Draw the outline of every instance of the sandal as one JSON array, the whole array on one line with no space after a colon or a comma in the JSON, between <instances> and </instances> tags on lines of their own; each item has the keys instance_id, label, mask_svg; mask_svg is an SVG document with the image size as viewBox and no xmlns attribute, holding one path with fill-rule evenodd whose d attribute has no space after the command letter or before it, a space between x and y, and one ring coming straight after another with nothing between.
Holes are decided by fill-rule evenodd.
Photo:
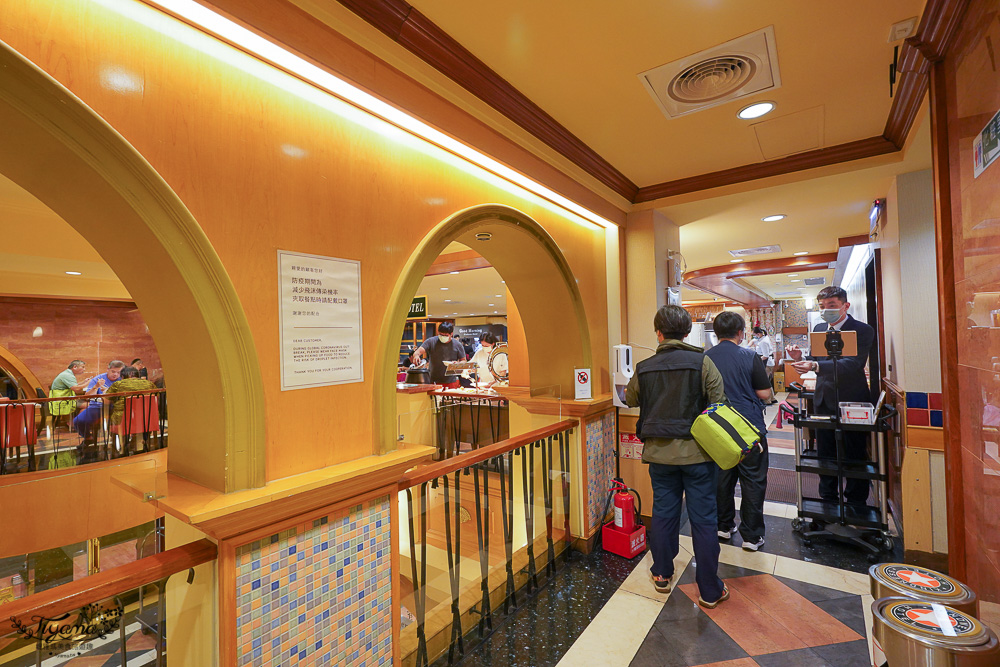
<instances>
[{"instance_id":1,"label":"sandal","mask_svg":"<svg viewBox=\"0 0 1000 667\"><path fill-rule=\"evenodd\" d=\"M729 589L724 585L723 592L719 599L713 602L707 602L699 596L698 603L699 605L707 609L712 609L716 608L719 604L729 599L730 595Z\"/></svg>"},{"instance_id":2,"label":"sandal","mask_svg":"<svg viewBox=\"0 0 1000 667\"><path fill-rule=\"evenodd\" d=\"M660 577L651 574L652 581L655 588L658 593L669 593L672 585L672 577Z\"/></svg>"}]
</instances>

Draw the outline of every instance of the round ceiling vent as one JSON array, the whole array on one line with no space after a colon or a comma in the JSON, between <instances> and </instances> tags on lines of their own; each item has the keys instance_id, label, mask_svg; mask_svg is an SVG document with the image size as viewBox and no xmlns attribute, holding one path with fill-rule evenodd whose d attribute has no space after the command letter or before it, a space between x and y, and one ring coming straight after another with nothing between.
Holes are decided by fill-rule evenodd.
<instances>
[{"instance_id":1,"label":"round ceiling vent","mask_svg":"<svg viewBox=\"0 0 1000 667\"><path fill-rule=\"evenodd\" d=\"M687 103L704 103L730 95L748 83L753 77L757 69L757 64L754 58L740 55L727 55L706 59L682 70L667 84L667 95L678 102Z\"/></svg>"}]
</instances>

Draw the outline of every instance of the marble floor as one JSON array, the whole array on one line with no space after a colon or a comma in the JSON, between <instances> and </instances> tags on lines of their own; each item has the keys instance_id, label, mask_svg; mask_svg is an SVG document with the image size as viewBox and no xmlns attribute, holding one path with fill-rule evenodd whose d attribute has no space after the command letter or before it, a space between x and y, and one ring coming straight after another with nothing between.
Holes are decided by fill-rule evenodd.
<instances>
[{"instance_id":1,"label":"marble floor","mask_svg":"<svg viewBox=\"0 0 1000 667\"><path fill-rule=\"evenodd\" d=\"M835 543L818 545L811 550L796 543L798 538L792 534L787 507L771 503L766 516L767 534L765 550L754 553L739 548L739 536L721 546L719 573L731 591L731 598L712 611L699 607L690 537L681 536L681 550L674 566L679 578L669 594L656 594L649 577L651 558L649 553L557 664L564 667L588 665L679 666L714 665L730 667L771 666L857 666L870 664L868 563L860 552Z\"/></svg>"}]
</instances>

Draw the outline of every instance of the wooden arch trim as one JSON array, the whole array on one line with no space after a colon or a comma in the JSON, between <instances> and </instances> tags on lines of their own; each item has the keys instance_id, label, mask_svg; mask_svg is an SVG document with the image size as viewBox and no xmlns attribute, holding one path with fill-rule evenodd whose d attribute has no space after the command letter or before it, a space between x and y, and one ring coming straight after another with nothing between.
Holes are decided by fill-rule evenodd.
<instances>
[{"instance_id":1,"label":"wooden arch trim","mask_svg":"<svg viewBox=\"0 0 1000 667\"><path fill-rule=\"evenodd\" d=\"M4 42L0 41L0 123L4 146L0 153L0 171L48 206L90 242L125 283L147 322L173 386L200 385L205 392L182 392L171 398L172 428L170 470L220 492L261 486L264 482L264 411L261 373L252 335L241 303L221 261L201 227L167 183L127 140L75 95ZM123 242L145 249L142 257L119 252Z\"/></svg>"},{"instance_id":2,"label":"wooden arch trim","mask_svg":"<svg viewBox=\"0 0 1000 667\"><path fill-rule=\"evenodd\" d=\"M23 379L29 385L31 389L42 389L48 396L48 389L46 385L43 385L37 377L23 361L7 348L0 346L0 368ZM28 399L36 398L35 391L30 392L26 391L27 387L21 387Z\"/></svg>"},{"instance_id":3,"label":"wooden arch trim","mask_svg":"<svg viewBox=\"0 0 1000 667\"><path fill-rule=\"evenodd\" d=\"M798 257L764 260L736 265L731 264L711 267L688 272L683 277L683 284L737 302L746 307L753 308L766 307L771 305L770 301L736 283L733 279L762 275L768 275L784 273L790 270L805 271L829 269L831 263L837 263L838 253L822 254Z\"/></svg>"},{"instance_id":4,"label":"wooden arch trim","mask_svg":"<svg viewBox=\"0 0 1000 667\"><path fill-rule=\"evenodd\" d=\"M400 333L404 327L412 299L425 275L441 252L451 243L479 228L498 224L522 233L526 241L539 244L569 295L569 304L580 340L579 368L593 368L593 356L587 317L582 295L571 268L555 240L540 224L524 213L508 206L497 204L486 204L459 211L437 225L420 241L403 268L390 297L381 326L375 364L374 417L373 431L379 455L398 448L394 426L396 422L396 388L395 377ZM507 286L516 302L518 297L508 275ZM556 299L555 290L549 290L549 299Z\"/></svg>"}]
</instances>

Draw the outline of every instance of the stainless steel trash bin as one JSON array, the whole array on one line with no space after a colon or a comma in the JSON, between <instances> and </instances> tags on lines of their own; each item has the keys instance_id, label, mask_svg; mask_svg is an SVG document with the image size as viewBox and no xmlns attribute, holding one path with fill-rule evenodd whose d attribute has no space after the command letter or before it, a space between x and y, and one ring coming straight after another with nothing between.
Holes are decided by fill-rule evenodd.
<instances>
[{"instance_id":1,"label":"stainless steel trash bin","mask_svg":"<svg viewBox=\"0 0 1000 667\"><path fill-rule=\"evenodd\" d=\"M891 667L995 667L1000 663L1000 645L995 634L972 616L947 606L897 597L877 599L872 603L873 623L873 638L884 652L885 664Z\"/></svg>"},{"instance_id":2,"label":"stainless steel trash bin","mask_svg":"<svg viewBox=\"0 0 1000 667\"><path fill-rule=\"evenodd\" d=\"M882 563L871 566L869 570L871 593L875 600L886 597L902 597L949 606L974 617L979 615L977 596L971 589L959 581L941 573L917 566L899 563Z\"/></svg>"}]
</instances>

